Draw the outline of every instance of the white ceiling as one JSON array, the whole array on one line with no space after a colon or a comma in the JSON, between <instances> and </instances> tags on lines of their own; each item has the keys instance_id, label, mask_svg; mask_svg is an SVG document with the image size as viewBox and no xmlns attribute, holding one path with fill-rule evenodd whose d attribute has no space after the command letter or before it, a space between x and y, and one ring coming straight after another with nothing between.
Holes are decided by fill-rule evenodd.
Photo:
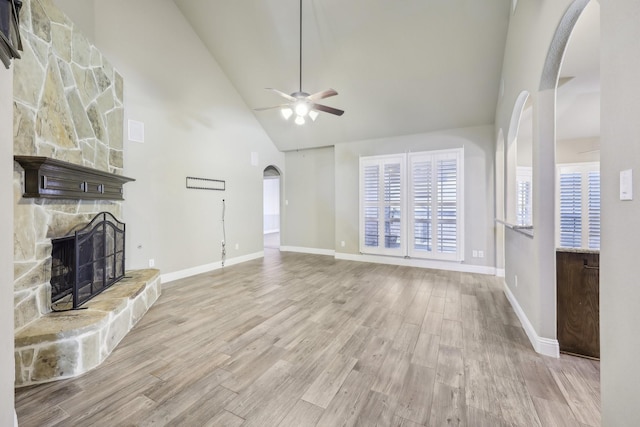
<instances>
[{"instance_id":1,"label":"white ceiling","mask_svg":"<svg viewBox=\"0 0 640 427\"><path fill-rule=\"evenodd\" d=\"M256 117L279 149L284 151L331 145L335 143L480 125L493 124L511 3L507 0L303 0L303 91L311 93L334 87L340 95L323 100L324 104L346 110L342 118L322 113L316 122L299 126L283 119L277 110L255 112ZM173 0L177 5L250 108L278 105L283 99L263 88L272 87L288 93L298 91L299 29L299 0Z\"/></svg>"}]
</instances>

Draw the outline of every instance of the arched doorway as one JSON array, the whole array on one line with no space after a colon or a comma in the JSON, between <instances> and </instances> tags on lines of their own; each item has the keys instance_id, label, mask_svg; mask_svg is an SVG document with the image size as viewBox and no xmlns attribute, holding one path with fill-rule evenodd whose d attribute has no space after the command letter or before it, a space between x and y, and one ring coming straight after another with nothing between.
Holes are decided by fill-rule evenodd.
<instances>
[{"instance_id":1,"label":"arched doorway","mask_svg":"<svg viewBox=\"0 0 640 427\"><path fill-rule=\"evenodd\" d=\"M555 237L556 249L557 337L561 351L584 356L600 358L599 299L600 204L600 4L596 1L591 1L580 9L579 16L571 30L571 35L557 73L555 120L555 160L556 182ZM574 2L582 7L584 2Z\"/></svg>"},{"instance_id":2,"label":"arched doorway","mask_svg":"<svg viewBox=\"0 0 640 427\"><path fill-rule=\"evenodd\" d=\"M264 244L264 249L280 249L280 203L281 175L279 169L272 165L268 165L263 172L263 222Z\"/></svg>"},{"instance_id":3,"label":"arched doorway","mask_svg":"<svg viewBox=\"0 0 640 427\"><path fill-rule=\"evenodd\" d=\"M523 228L531 227L533 223L532 210L532 141L533 137L532 128L533 124L532 107L532 100L528 91L522 91L516 101L512 113L505 150L505 177L506 181L505 208L506 219L509 223Z\"/></svg>"},{"instance_id":4,"label":"arched doorway","mask_svg":"<svg viewBox=\"0 0 640 427\"><path fill-rule=\"evenodd\" d=\"M531 244L527 247L531 250L531 259L536 260L528 271L535 281L535 286L526 289L534 290L528 295L519 295L525 300L539 305L530 312L537 314L536 335L532 340L537 351L541 353L557 357L559 355L557 293L556 278L557 220L557 194L558 186L556 182L557 130L558 120L562 119L562 111L556 101L558 92L569 87L567 76L560 74L569 40L574 41L574 29L590 0L575 0L569 5L559 23L554 34L546 57L538 87L530 93L532 104L531 116L533 136L531 186L533 190L532 199L533 224ZM510 129L504 145L507 152L512 133ZM517 276L511 276L513 287L518 288ZM506 260L507 267L517 265ZM523 260L516 257L514 263ZM507 202L510 195L506 194Z\"/></svg>"}]
</instances>

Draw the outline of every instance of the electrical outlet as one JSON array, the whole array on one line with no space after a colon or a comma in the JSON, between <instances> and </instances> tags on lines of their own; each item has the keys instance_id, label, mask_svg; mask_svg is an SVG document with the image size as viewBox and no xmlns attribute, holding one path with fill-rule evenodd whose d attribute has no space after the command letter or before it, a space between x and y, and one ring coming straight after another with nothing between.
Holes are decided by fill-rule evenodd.
<instances>
[{"instance_id":1,"label":"electrical outlet","mask_svg":"<svg viewBox=\"0 0 640 427\"><path fill-rule=\"evenodd\" d=\"M239 250L239 245L237 242L235 245L235 250Z\"/></svg>"},{"instance_id":2,"label":"electrical outlet","mask_svg":"<svg viewBox=\"0 0 640 427\"><path fill-rule=\"evenodd\" d=\"M517 289L518 286L518 277L516 274L514 277L514 284Z\"/></svg>"},{"instance_id":3,"label":"electrical outlet","mask_svg":"<svg viewBox=\"0 0 640 427\"><path fill-rule=\"evenodd\" d=\"M149 259L148 262L149 267L154 267L155 265L155 260L153 259Z\"/></svg>"},{"instance_id":4,"label":"electrical outlet","mask_svg":"<svg viewBox=\"0 0 640 427\"><path fill-rule=\"evenodd\" d=\"M472 253L473 258L477 258L478 256L478 252L477 250L473 250Z\"/></svg>"},{"instance_id":5,"label":"electrical outlet","mask_svg":"<svg viewBox=\"0 0 640 427\"><path fill-rule=\"evenodd\" d=\"M484 258L484 251L478 251L478 257L480 258Z\"/></svg>"},{"instance_id":6,"label":"electrical outlet","mask_svg":"<svg viewBox=\"0 0 640 427\"><path fill-rule=\"evenodd\" d=\"M341 241L341 247L345 247L345 241Z\"/></svg>"}]
</instances>

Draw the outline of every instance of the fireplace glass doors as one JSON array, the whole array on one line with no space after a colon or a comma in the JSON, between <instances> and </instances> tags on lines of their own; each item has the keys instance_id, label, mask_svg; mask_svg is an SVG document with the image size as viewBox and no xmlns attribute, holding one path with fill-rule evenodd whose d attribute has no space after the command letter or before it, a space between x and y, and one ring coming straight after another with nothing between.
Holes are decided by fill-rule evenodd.
<instances>
[{"instance_id":1,"label":"fireplace glass doors","mask_svg":"<svg viewBox=\"0 0 640 427\"><path fill-rule=\"evenodd\" d=\"M125 225L108 212L101 212L88 225L68 236L52 240L52 274L51 278L52 298L52 303L60 300L71 295L72 308L77 308L104 290L124 277L125 247Z\"/></svg>"}]
</instances>

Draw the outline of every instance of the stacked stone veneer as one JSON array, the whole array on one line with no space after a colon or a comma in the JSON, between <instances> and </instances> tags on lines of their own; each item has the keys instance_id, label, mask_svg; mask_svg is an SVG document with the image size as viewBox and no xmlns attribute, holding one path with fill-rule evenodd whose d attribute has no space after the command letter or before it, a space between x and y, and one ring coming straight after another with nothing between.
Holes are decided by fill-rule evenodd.
<instances>
[{"instance_id":1,"label":"stacked stone veneer","mask_svg":"<svg viewBox=\"0 0 640 427\"><path fill-rule=\"evenodd\" d=\"M14 154L45 156L118 174L123 172L123 79L95 47L76 29L71 21L49 0L25 0L21 14L21 31L24 47L22 59L15 61L14 78ZM14 162L14 296L16 333L50 310L50 296L51 238L65 236L76 226L88 223L98 212L108 211L121 219L121 202L64 200L26 199L22 197L22 168Z\"/></svg>"},{"instance_id":2,"label":"stacked stone veneer","mask_svg":"<svg viewBox=\"0 0 640 427\"><path fill-rule=\"evenodd\" d=\"M99 365L109 354L156 300L161 293L159 271L150 269L127 272L127 277L86 303L83 310L50 313L31 323L15 335L16 386L23 386L77 376Z\"/></svg>"},{"instance_id":3,"label":"stacked stone veneer","mask_svg":"<svg viewBox=\"0 0 640 427\"><path fill-rule=\"evenodd\" d=\"M67 235L74 229L89 222L98 212L107 211L121 219L121 202L38 199L22 198L23 169L14 162L14 281L16 386L26 385L79 375L102 362L157 298L160 292L158 271L127 272L132 278L117 283L85 305L89 309L63 313L51 313L51 239ZM49 157L121 175L123 166L123 79L95 47L76 29L71 21L49 0L24 0L21 15L21 31L24 48L21 59L14 62L14 154Z\"/></svg>"}]
</instances>

